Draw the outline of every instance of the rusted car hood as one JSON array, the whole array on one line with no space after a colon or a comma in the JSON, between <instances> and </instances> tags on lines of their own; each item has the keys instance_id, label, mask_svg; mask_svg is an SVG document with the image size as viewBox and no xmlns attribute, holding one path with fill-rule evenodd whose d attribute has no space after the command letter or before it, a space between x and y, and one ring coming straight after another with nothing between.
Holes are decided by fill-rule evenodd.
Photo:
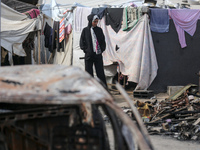
<instances>
[{"instance_id":1,"label":"rusted car hood","mask_svg":"<svg viewBox=\"0 0 200 150\"><path fill-rule=\"evenodd\" d=\"M109 101L113 101L111 95L93 78L89 74L82 70L76 67L71 67L60 65L22 65L24 66L1 67L0 72L0 102L15 103L38 104L69 104L74 103L72 104L90 101L91 103L95 103Z\"/></svg>"}]
</instances>

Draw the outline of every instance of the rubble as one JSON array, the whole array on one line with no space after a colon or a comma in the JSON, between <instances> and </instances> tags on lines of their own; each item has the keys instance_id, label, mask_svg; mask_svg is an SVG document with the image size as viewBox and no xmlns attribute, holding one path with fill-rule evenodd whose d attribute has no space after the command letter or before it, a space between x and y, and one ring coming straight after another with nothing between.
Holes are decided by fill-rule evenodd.
<instances>
[{"instance_id":1,"label":"rubble","mask_svg":"<svg viewBox=\"0 0 200 150\"><path fill-rule=\"evenodd\" d=\"M195 93L190 92L196 90L190 90L195 87L193 86L195 85L187 85L180 90L178 91L167 99L160 101L154 100L153 102L151 101L153 100L144 102L138 101L135 104L146 126L149 133L150 134L159 134L170 135L180 140L195 140L200 141L200 96Z\"/></svg>"}]
</instances>

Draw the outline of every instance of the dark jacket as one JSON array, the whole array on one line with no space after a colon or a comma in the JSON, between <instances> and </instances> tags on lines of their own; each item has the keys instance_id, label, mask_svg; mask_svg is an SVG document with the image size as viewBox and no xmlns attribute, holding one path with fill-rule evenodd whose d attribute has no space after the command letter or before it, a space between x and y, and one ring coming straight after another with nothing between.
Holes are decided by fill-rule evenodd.
<instances>
[{"instance_id":1,"label":"dark jacket","mask_svg":"<svg viewBox=\"0 0 200 150\"><path fill-rule=\"evenodd\" d=\"M92 21L94 14L92 14L88 16L88 22L89 20L88 26L83 29L81 34L80 41L80 48L84 51L85 55L85 59L88 59L94 56L95 54L93 50L92 40L90 28L92 27ZM93 29L95 33L100 46L102 52L105 51L106 45L105 41L105 37L101 28L99 27L94 27Z\"/></svg>"}]
</instances>

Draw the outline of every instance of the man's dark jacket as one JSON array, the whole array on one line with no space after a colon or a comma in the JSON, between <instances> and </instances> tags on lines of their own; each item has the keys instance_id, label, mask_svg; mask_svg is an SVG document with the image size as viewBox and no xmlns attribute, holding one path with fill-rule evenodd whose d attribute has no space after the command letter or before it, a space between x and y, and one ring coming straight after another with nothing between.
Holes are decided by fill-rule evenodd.
<instances>
[{"instance_id":1,"label":"man's dark jacket","mask_svg":"<svg viewBox=\"0 0 200 150\"><path fill-rule=\"evenodd\" d=\"M88 16L88 26L83 29L81 34L80 41L80 48L84 51L85 55L85 59L87 60L91 58L95 55L93 48L91 33L90 27L91 29L92 25L92 20L94 16L94 14L92 14ZM101 28L96 26L96 27L93 28L94 31L100 46L101 50L101 52L105 51L106 45L105 41L105 37Z\"/></svg>"}]
</instances>

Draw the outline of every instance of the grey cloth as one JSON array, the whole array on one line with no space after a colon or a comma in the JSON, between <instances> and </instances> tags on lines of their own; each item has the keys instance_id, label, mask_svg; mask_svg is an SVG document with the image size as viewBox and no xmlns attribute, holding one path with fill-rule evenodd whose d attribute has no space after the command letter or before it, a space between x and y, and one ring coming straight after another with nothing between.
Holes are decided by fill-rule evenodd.
<instances>
[{"instance_id":1,"label":"grey cloth","mask_svg":"<svg viewBox=\"0 0 200 150\"><path fill-rule=\"evenodd\" d=\"M58 21L54 21L53 28L52 36L52 40L53 52L55 48L56 49L57 47L57 51L60 52L61 47L62 48L62 52L64 52L64 39L60 44L59 41L59 26L60 22Z\"/></svg>"},{"instance_id":2,"label":"grey cloth","mask_svg":"<svg viewBox=\"0 0 200 150\"><path fill-rule=\"evenodd\" d=\"M106 7L105 9L105 7L101 7L99 8L93 8L91 14L93 14L98 15L99 19L102 19L104 15Z\"/></svg>"},{"instance_id":3,"label":"grey cloth","mask_svg":"<svg viewBox=\"0 0 200 150\"><path fill-rule=\"evenodd\" d=\"M121 28L123 13L123 8L106 8L105 12L106 20L106 25L110 25L115 32L118 33L118 32Z\"/></svg>"}]
</instances>

